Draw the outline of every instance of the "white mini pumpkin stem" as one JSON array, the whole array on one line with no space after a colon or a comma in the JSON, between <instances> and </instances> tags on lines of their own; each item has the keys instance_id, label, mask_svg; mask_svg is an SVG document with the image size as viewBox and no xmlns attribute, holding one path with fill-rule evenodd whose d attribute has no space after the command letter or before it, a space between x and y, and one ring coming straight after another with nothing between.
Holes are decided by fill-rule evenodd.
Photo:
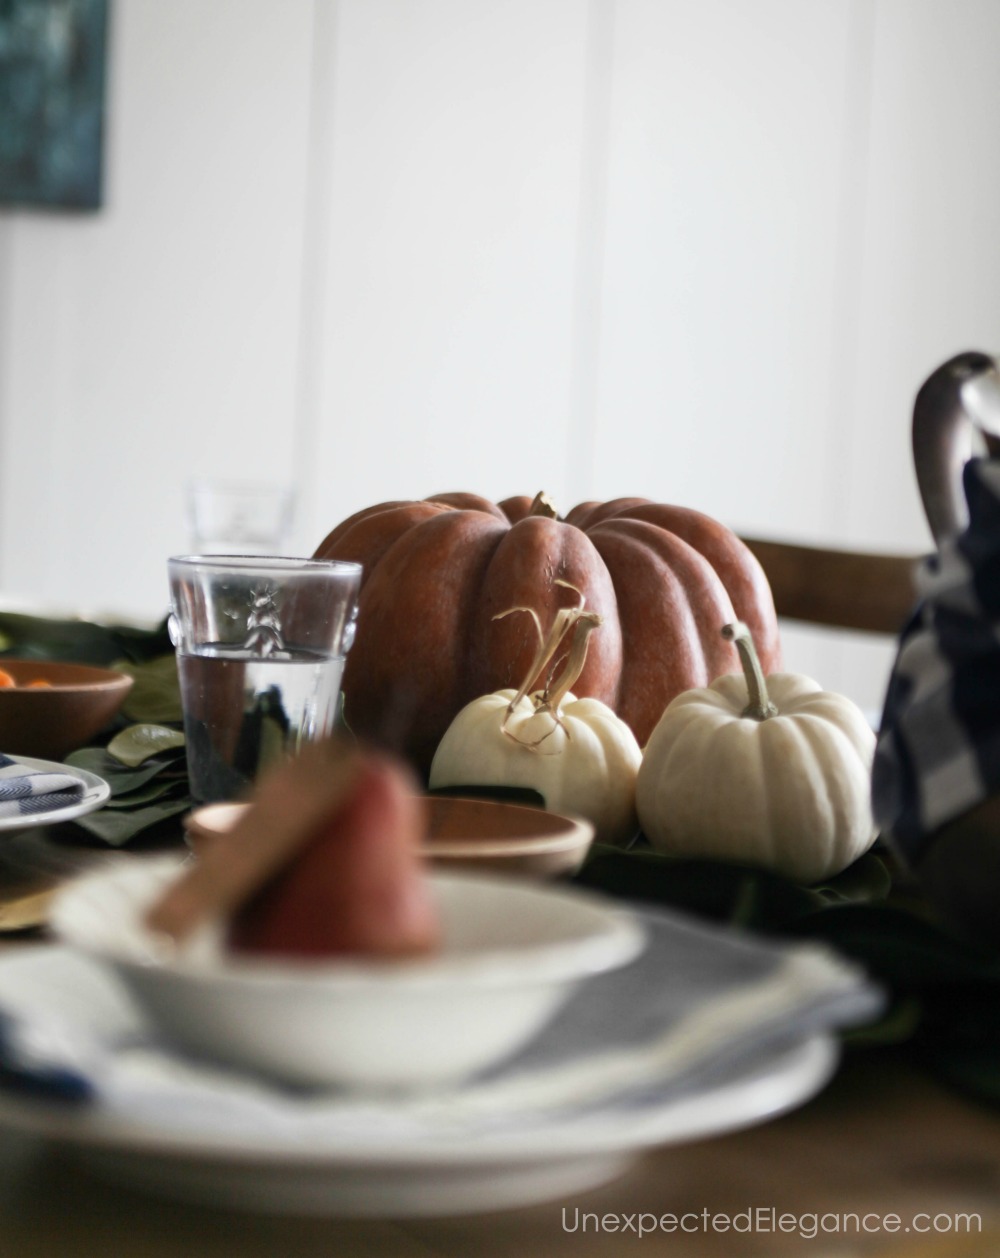
<instances>
[{"instance_id":1,"label":"white mini pumpkin stem","mask_svg":"<svg viewBox=\"0 0 1000 1258\"><path fill-rule=\"evenodd\" d=\"M727 640L733 642L738 652L750 700L742 715L758 721L762 721L778 714L778 709L769 698L763 672L755 648L750 629L742 622L736 622L722 627L722 636Z\"/></svg>"},{"instance_id":2,"label":"white mini pumpkin stem","mask_svg":"<svg viewBox=\"0 0 1000 1258\"><path fill-rule=\"evenodd\" d=\"M500 728L502 732L528 750L537 753L542 745L549 739L556 729L562 727L568 740L570 736L568 728L563 725L561 703L582 672L587 654L589 634L603 622L599 614L578 609L567 609L572 616L573 638L563 671L552 685L532 697L535 704L535 715L547 714L551 719L551 726L535 741L527 741L509 732L507 726L514 709L513 703L508 709Z\"/></svg>"},{"instance_id":3,"label":"white mini pumpkin stem","mask_svg":"<svg viewBox=\"0 0 1000 1258\"><path fill-rule=\"evenodd\" d=\"M589 634L602 624L602 618L598 613L579 611L573 630L573 636L565 667L554 683L551 690L546 690L542 707L549 709L558 720L561 702L580 676L585 665L589 642Z\"/></svg>"},{"instance_id":4,"label":"white mini pumpkin stem","mask_svg":"<svg viewBox=\"0 0 1000 1258\"><path fill-rule=\"evenodd\" d=\"M521 687L508 706L502 728L506 730L507 721L529 691L533 682L555 655L567 632L583 613L585 595L576 587L561 579L556 579L555 584L571 590L578 595L579 601L575 607L560 608L557 612L548 635L543 633L537 611L528 607L513 607L495 615L493 619L499 619L518 611L527 612L533 619L539 638L539 643Z\"/></svg>"}]
</instances>

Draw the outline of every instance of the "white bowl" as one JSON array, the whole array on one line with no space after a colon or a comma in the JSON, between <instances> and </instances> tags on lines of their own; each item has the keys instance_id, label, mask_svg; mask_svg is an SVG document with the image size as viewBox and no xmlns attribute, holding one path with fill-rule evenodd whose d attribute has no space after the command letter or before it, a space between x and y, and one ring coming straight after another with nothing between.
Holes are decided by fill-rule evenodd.
<instances>
[{"instance_id":1,"label":"white bowl","mask_svg":"<svg viewBox=\"0 0 1000 1258\"><path fill-rule=\"evenodd\" d=\"M433 873L430 881L442 916L443 946L435 956L396 962L337 959L310 962L253 958L224 951L221 930L205 931L183 948L169 953L143 923L144 912L179 870L177 859L159 857L111 867L72 882L54 902L50 920L55 933L66 942L109 963L168 1037L195 1053L297 1085L368 1089L412 1088L452 1084L510 1056L544 1027L584 978L629 963L645 945L642 929L631 915L589 894L502 879Z\"/></svg>"}]
</instances>

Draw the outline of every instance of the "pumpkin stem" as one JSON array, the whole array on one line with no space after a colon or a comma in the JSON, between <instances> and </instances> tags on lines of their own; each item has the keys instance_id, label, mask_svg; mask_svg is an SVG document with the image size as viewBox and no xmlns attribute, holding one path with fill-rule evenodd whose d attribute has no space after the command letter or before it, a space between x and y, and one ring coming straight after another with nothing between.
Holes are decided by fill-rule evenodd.
<instances>
[{"instance_id":1,"label":"pumpkin stem","mask_svg":"<svg viewBox=\"0 0 1000 1258\"><path fill-rule=\"evenodd\" d=\"M741 715L760 721L767 719L778 714L778 709L769 698L763 673L749 628L742 622L724 625L721 632L725 639L734 643L738 652L748 690L750 702Z\"/></svg>"},{"instance_id":2,"label":"pumpkin stem","mask_svg":"<svg viewBox=\"0 0 1000 1258\"><path fill-rule=\"evenodd\" d=\"M561 702L580 676L585 664L588 648L588 641L590 633L602 624L602 617L596 612L585 612L581 609L576 615L571 644L565 667L554 683L552 689L546 688L539 710L548 709L558 718Z\"/></svg>"},{"instance_id":3,"label":"pumpkin stem","mask_svg":"<svg viewBox=\"0 0 1000 1258\"><path fill-rule=\"evenodd\" d=\"M529 516L540 516L552 519L558 519L559 515L558 511L549 497L544 491L540 491L536 495L528 512Z\"/></svg>"},{"instance_id":4,"label":"pumpkin stem","mask_svg":"<svg viewBox=\"0 0 1000 1258\"><path fill-rule=\"evenodd\" d=\"M582 613L585 597L578 588L563 580L556 579L555 584L571 590L578 596L577 606L561 608L557 611L548 635L543 633L537 612L529 607L514 607L495 615L492 619L499 619L518 611L527 612L533 619L539 638L539 644L520 688L508 707L504 724L529 691L534 680L548 664L556 653L566 633Z\"/></svg>"},{"instance_id":5,"label":"pumpkin stem","mask_svg":"<svg viewBox=\"0 0 1000 1258\"><path fill-rule=\"evenodd\" d=\"M582 605L576 608L563 609L567 617L566 624L560 625L558 615L550 637L557 647L568 630L568 625L572 625L572 641L563 670L551 688L548 684L543 691L532 696L536 715L547 714L551 720L551 726L534 741L528 741L508 732L507 726L514 709L524 695L524 691L508 706L500 731L530 752L539 753L542 746L560 726L570 738L569 730L563 725L561 703L582 672L586 659L589 634L602 623L602 616L593 612L583 612Z\"/></svg>"}]
</instances>

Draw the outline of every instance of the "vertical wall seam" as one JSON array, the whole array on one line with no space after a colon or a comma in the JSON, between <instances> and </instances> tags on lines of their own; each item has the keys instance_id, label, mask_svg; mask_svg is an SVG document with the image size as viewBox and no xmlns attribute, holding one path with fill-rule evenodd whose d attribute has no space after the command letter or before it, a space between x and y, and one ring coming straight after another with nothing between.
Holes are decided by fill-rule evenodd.
<instances>
[{"instance_id":1,"label":"vertical wall seam","mask_svg":"<svg viewBox=\"0 0 1000 1258\"><path fill-rule=\"evenodd\" d=\"M874 92L873 81L877 0L853 0L850 7L845 119L841 155L841 190L835 257L834 315L830 370L833 384L827 420L827 464L825 516L838 541L848 538L851 522L850 472L857 448L857 429L863 405L858 393L861 364L860 324L870 192L870 149Z\"/></svg>"},{"instance_id":2,"label":"vertical wall seam","mask_svg":"<svg viewBox=\"0 0 1000 1258\"><path fill-rule=\"evenodd\" d=\"M869 162L872 119L876 0L852 0L849 11L845 83L845 112L840 158L840 199L834 259L835 264L829 374L831 384L826 419L826 469L822 507L824 527L839 545L849 543L851 524L851 470L858 445L860 354L860 321L869 190ZM849 690L849 657L842 634L829 643L830 675L823 683L832 689Z\"/></svg>"},{"instance_id":3,"label":"vertical wall seam","mask_svg":"<svg viewBox=\"0 0 1000 1258\"><path fill-rule=\"evenodd\" d=\"M313 22L309 90L308 128L300 268L300 287L298 348L294 387L293 474L298 497L296 532L307 550L312 550L311 540L320 541L316 519L319 511L316 452L321 424L323 348L328 310L326 294L330 240L331 193L333 173L332 138L339 0L313 0Z\"/></svg>"},{"instance_id":4,"label":"vertical wall seam","mask_svg":"<svg viewBox=\"0 0 1000 1258\"><path fill-rule=\"evenodd\" d=\"M604 270L606 257L607 204L610 175L610 134L613 79L613 43L617 0L589 0L586 29L581 167L572 315L567 480L573 498L581 500L593 496L596 468Z\"/></svg>"}]
</instances>

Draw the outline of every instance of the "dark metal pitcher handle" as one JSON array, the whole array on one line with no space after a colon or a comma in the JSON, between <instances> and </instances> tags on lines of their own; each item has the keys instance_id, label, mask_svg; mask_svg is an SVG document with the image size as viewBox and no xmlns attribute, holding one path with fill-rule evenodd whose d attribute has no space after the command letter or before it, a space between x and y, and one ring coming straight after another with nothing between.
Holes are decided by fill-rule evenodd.
<instances>
[{"instance_id":1,"label":"dark metal pitcher handle","mask_svg":"<svg viewBox=\"0 0 1000 1258\"><path fill-rule=\"evenodd\" d=\"M915 471L925 513L936 544L962 530L969 521L962 488L962 469L972 452L972 434L977 429L982 433L990 455L1000 455L1000 366L996 357L971 350L955 356L932 373L919 390L914 407L912 430L912 443Z\"/></svg>"}]
</instances>

